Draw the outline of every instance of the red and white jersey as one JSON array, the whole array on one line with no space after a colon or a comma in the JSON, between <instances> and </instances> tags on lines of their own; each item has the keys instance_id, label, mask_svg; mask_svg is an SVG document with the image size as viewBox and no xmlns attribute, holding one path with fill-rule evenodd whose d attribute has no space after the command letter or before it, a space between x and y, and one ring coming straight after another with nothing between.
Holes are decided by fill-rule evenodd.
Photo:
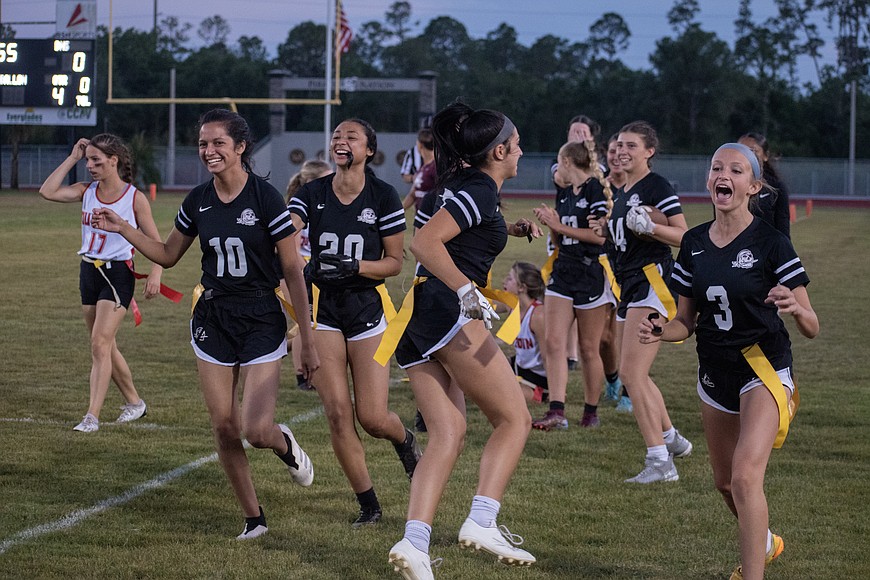
<instances>
[{"instance_id":1,"label":"red and white jersey","mask_svg":"<svg viewBox=\"0 0 870 580\"><path fill-rule=\"evenodd\" d=\"M538 340L530 328L531 318L536 307L543 306L540 301L535 300L529 307L524 317L522 318L520 330L514 343L516 360L516 365L521 368L529 370L541 376L546 376L546 374Z\"/></svg>"},{"instance_id":2,"label":"red and white jersey","mask_svg":"<svg viewBox=\"0 0 870 580\"><path fill-rule=\"evenodd\" d=\"M90 184L84 193L82 201L82 246L78 253L92 259L98 259L104 261L126 261L133 257L134 250L132 245L122 236L118 233L108 232L91 227L91 219L96 208L109 208L130 224L138 228L134 207L136 189L133 185L129 184L119 199L111 203L100 201L99 182L94 181Z\"/></svg>"}]
</instances>

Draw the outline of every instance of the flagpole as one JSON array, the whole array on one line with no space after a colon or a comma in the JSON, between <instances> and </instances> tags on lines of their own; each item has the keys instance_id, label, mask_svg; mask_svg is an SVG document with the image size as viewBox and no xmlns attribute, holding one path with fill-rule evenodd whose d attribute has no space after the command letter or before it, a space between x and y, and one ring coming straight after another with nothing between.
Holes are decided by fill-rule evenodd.
<instances>
[{"instance_id":1,"label":"flagpole","mask_svg":"<svg viewBox=\"0 0 870 580\"><path fill-rule=\"evenodd\" d=\"M337 19L338 9L338 4L341 0L336 0L335 5L336 9L333 13L333 2L330 0L327 4L326 48L324 99L326 103L324 107L324 158L328 163L330 159L329 150L332 123L331 118L331 107L330 103L332 71L333 53L335 49L335 43L333 40L333 33Z\"/></svg>"}]
</instances>

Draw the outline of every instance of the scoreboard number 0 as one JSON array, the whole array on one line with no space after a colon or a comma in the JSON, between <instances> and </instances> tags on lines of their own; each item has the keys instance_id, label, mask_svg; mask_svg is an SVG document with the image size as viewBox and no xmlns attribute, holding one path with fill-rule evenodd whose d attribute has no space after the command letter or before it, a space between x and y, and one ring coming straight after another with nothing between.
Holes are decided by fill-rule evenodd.
<instances>
[{"instance_id":1,"label":"scoreboard number 0","mask_svg":"<svg viewBox=\"0 0 870 580\"><path fill-rule=\"evenodd\" d=\"M0 39L0 106L9 107L92 108L95 96L95 62L94 41L89 39Z\"/></svg>"}]
</instances>

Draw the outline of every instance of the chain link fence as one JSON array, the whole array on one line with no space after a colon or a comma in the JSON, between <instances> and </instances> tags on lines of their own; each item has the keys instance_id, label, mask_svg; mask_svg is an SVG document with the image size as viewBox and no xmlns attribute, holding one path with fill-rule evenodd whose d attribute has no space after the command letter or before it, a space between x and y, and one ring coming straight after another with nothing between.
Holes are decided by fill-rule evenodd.
<instances>
[{"instance_id":1,"label":"chain link fence","mask_svg":"<svg viewBox=\"0 0 870 580\"><path fill-rule=\"evenodd\" d=\"M848 195L848 161L844 159L787 158L778 161L777 167L791 195L816 198L847 199L870 199L870 160L858 160L855 164L855 196ZM679 194L703 194L706 190L706 180L709 163L709 156L673 155L657 155L654 159L653 170L669 179ZM44 180L69 154L69 146L23 145L19 147L18 165L19 169L19 187L26 189L37 189ZM210 177L200 161L196 147L175 147L175 174L172 179L166 179L166 147L154 147L154 156L158 171L162 177L161 189L188 190ZM504 184L505 194L520 193L548 194L552 192L551 168L556 153L527 153L520 159L518 175ZM9 188L11 170L11 146L3 146L0 152L0 187ZM83 162L77 166L76 180L88 180ZM393 176L380 176L387 180Z\"/></svg>"}]
</instances>

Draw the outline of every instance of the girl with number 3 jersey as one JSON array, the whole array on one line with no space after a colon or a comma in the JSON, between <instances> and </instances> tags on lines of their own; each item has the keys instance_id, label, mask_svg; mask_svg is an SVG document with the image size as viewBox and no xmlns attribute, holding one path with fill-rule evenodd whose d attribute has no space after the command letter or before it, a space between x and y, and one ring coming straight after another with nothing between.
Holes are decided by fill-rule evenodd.
<instances>
[{"instance_id":1,"label":"girl with number 3 jersey","mask_svg":"<svg viewBox=\"0 0 870 580\"><path fill-rule=\"evenodd\" d=\"M781 317L791 315L800 333L811 339L819 333L819 322L807 294L808 277L788 238L749 210L763 184L762 173L754 153L742 144L728 143L720 147L713 156L707 183L715 210L715 220L690 229L683 238L670 286L680 295L677 316L662 327L646 319L639 325L639 339L643 344L683 340L696 333L699 364L697 390L702 402L702 417L715 483L732 513L738 517L741 564L732 575L730 580L762 580L765 567L783 551L783 540L768 530L768 510L763 484L771 449L781 445L787 432L794 387L790 339Z\"/></svg>"}]
</instances>

